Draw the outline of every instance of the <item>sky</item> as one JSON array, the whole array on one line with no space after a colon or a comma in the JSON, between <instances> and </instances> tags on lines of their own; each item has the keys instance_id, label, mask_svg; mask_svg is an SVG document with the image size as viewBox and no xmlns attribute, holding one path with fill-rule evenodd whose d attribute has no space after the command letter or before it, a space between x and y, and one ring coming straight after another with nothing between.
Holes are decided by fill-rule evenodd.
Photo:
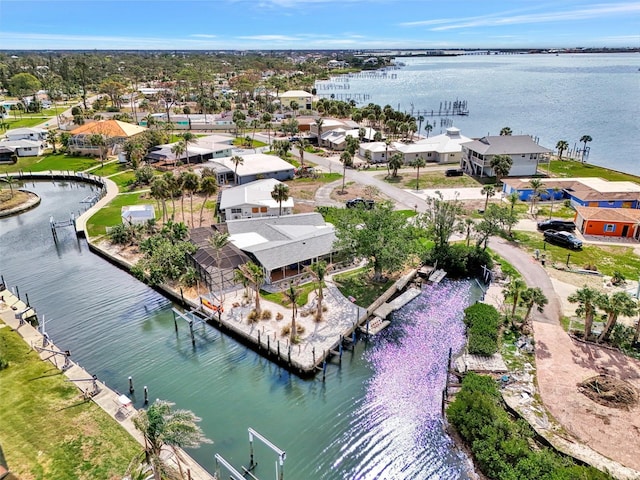
<instances>
[{"instance_id":1,"label":"sky","mask_svg":"<svg viewBox=\"0 0 640 480\"><path fill-rule=\"evenodd\" d=\"M0 49L88 49L109 50L132 49L170 50L277 49L389 49L621 47L640 47L640 2L627 1L555 0L357 0L44 0L0 0Z\"/></svg>"}]
</instances>

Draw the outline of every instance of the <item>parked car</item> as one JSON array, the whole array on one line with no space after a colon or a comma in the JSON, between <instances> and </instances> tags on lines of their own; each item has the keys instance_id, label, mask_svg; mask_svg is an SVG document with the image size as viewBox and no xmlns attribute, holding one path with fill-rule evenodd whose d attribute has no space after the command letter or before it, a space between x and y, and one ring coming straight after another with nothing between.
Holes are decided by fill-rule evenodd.
<instances>
[{"instance_id":1,"label":"parked car","mask_svg":"<svg viewBox=\"0 0 640 480\"><path fill-rule=\"evenodd\" d=\"M550 230L546 230L544 233L544 241L555 244L561 246L571 248L575 250L582 248L582 241L569 232L563 231Z\"/></svg>"},{"instance_id":2,"label":"parked car","mask_svg":"<svg viewBox=\"0 0 640 480\"><path fill-rule=\"evenodd\" d=\"M346 201L346 206L347 208L351 208L362 207L368 209L372 209L376 203L372 200L359 198L355 198Z\"/></svg>"},{"instance_id":3,"label":"parked car","mask_svg":"<svg viewBox=\"0 0 640 480\"><path fill-rule=\"evenodd\" d=\"M462 169L449 169L445 170L445 176L448 177L459 176L463 176L464 173Z\"/></svg>"},{"instance_id":4,"label":"parked car","mask_svg":"<svg viewBox=\"0 0 640 480\"><path fill-rule=\"evenodd\" d=\"M563 220L557 219L550 219L538 223L537 226L539 230L543 231L547 230L566 231L573 232L576 228L576 224L572 221Z\"/></svg>"}]
</instances>

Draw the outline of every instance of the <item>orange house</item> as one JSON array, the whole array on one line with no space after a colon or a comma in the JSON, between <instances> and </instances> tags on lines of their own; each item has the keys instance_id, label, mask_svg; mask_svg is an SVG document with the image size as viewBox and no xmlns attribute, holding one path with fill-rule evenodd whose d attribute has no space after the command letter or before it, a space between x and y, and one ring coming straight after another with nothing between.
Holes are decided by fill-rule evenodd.
<instances>
[{"instance_id":1,"label":"orange house","mask_svg":"<svg viewBox=\"0 0 640 480\"><path fill-rule=\"evenodd\" d=\"M574 221L578 230L584 235L595 235L613 237L633 238L640 241L640 209L622 209L606 208L584 207L576 207L576 212Z\"/></svg>"}]
</instances>

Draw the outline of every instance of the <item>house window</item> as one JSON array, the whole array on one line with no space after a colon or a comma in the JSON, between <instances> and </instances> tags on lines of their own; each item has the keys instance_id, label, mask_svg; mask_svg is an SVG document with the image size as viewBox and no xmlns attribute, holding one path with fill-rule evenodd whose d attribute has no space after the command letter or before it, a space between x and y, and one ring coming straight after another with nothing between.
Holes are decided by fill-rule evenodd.
<instances>
[{"instance_id":1,"label":"house window","mask_svg":"<svg viewBox=\"0 0 640 480\"><path fill-rule=\"evenodd\" d=\"M235 214L242 213L242 209L240 208L232 208L231 211L232 214Z\"/></svg>"},{"instance_id":2,"label":"house window","mask_svg":"<svg viewBox=\"0 0 640 480\"><path fill-rule=\"evenodd\" d=\"M252 207L252 213L259 213L259 208L257 207Z\"/></svg>"},{"instance_id":3,"label":"house window","mask_svg":"<svg viewBox=\"0 0 640 480\"><path fill-rule=\"evenodd\" d=\"M260 208L260 212L262 213L266 213L267 211L267 207L263 207L265 206L261 207Z\"/></svg>"},{"instance_id":4,"label":"house window","mask_svg":"<svg viewBox=\"0 0 640 480\"><path fill-rule=\"evenodd\" d=\"M613 201L609 201L606 203L610 206L614 206L615 204L615 202Z\"/></svg>"},{"instance_id":5,"label":"house window","mask_svg":"<svg viewBox=\"0 0 640 480\"><path fill-rule=\"evenodd\" d=\"M432 157L432 152L428 152L427 155L428 157Z\"/></svg>"},{"instance_id":6,"label":"house window","mask_svg":"<svg viewBox=\"0 0 640 480\"><path fill-rule=\"evenodd\" d=\"M605 224L604 227L604 232L615 232L616 228L616 225L614 224Z\"/></svg>"}]
</instances>

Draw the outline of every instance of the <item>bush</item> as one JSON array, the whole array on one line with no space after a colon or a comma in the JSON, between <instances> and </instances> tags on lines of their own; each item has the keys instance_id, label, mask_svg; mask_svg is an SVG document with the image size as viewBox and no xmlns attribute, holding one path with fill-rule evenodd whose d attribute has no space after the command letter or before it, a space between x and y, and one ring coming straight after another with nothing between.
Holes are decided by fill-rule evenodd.
<instances>
[{"instance_id":1,"label":"bush","mask_svg":"<svg viewBox=\"0 0 640 480\"><path fill-rule=\"evenodd\" d=\"M468 347L469 353L485 356L490 356L497 352L498 348L498 336L500 324L500 317L499 313L493 306L481 303L477 303L465 309L464 323L468 328Z\"/></svg>"},{"instance_id":2,"label":"bush","mask_svg":"<svg viewBox=\"0 0 640 480\"><path fill-rule=\"evenodd\" d=\"M611 479L612 477L591 467L576 466L571 459L560 455L552 450L533 445L534 433L529 425L522 420L514 420L504 409L496 382L491 377L470 373L463 378L462 387L455 399L447 409L447 417L469 447L482 473L488 477L499 480L528 479L564 480L583 478L598 480Z\"/></svg>"},{"instance_id":3,"label":"bush","mask_svg":"<svg viewBox=\"0 0 640 480\"><path fill-rule=\"evenodd\" d=\"M0 356L0 370L3 370L9 367L9 362L5 358Z\"/></svg>"},{"instance_id":4,"label":"bush","mask_svg":"<svg viewBox=\"0 0 640 480\"><path fill-rule=\"evenodd\" d=\"M272 317L272 312L269 310L263 310L261 316L262 320L270 320Z\"/></svg>"},{"instance_id":5,"label":"bush","mask_svg":"<svg viewBox=\"0 0 640 480\"><path fill-rule=\"evenodd\" d=\"M254 309L252 309L249 313L247 317L249 323L256 323L259 319L259 317L257 311Z\"/></svg>"},{"instance_id":6,"label":"bush","mask_svg":"<svg viewBox=\"0 0 640 480\"><path fill-rule=\"evenodd\" d=\"M71 111L71 115L75 117L75 116L84 114L82 108L78 106L74 106Z\"/></svg>"},{"instance_id":7,"label":"bush","mask_svg":"<svg viewBox=\"0 0 640 480\"><path fill-rule=\"evenodd\" d=\"M492 268L494 263L489 252L477 248L472 246L468 247L461 243L450 245L445 248L433 249L429 252L427 262L433 264L437 263L438 267L444 269L447 273L449 277L457 278L464 277L478 277L483 275L483 267Z\"/></svg>"},{"instance_id":8,"label":"bush","mask_svg":"<svg viewBox=\"0 0 640 480\"><path fill-rule=\"evenodd\" d=\"M284 318L282 313L280 312L279 311L276 315L276 320L278 321L283 319Z\"/></svg>"}]
</instances>

